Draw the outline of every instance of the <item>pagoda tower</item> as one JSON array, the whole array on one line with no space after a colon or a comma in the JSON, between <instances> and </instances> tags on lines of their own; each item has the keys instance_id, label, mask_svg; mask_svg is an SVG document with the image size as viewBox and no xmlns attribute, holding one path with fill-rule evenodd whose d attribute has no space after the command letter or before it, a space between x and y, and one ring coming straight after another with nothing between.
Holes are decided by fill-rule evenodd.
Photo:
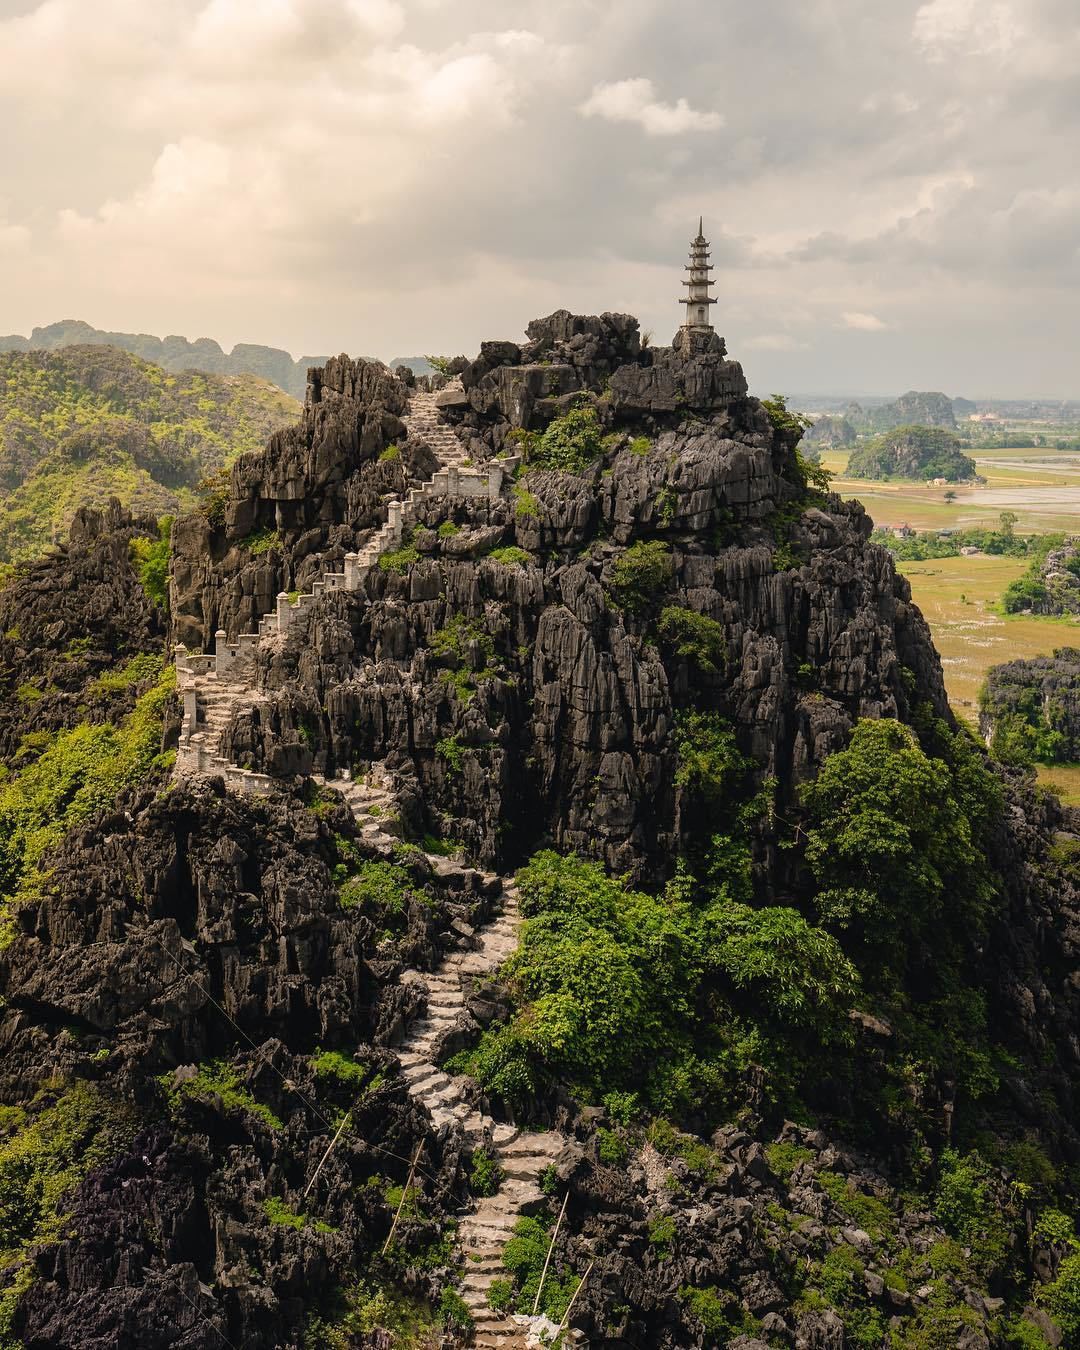
<instances>
[{"instance_id":1,"label":"pagoda tower","mask_svg":"<svg viewBox=\"0 0 1080 1350\"><path fill-rule=\"evenodd\" d=\"M710 320L710 306L718 302L708 293L712 285L709 243L703 236L703 222L699 217L699 229L697 237L691 243L689 264L684 269L690 276L682 282L689 292L680 302L687 305L685 329L713 332L713 325Z\"/></svg>"}]
</instances>

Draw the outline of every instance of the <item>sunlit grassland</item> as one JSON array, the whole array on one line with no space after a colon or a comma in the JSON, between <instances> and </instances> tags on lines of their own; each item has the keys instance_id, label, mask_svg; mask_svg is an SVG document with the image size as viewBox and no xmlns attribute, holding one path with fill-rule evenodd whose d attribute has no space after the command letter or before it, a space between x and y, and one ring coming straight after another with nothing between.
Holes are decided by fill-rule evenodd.
<instances>
[{"instance_id":1,"label":"sunlit grassland","mask_svg":"<svg viewBox=\"0 0 1080 1350\"><path fill-rule=\"evenodd\" d=\"M1067 619L1003 614L995 611L1005 587L1027 569L1027 559L982 555L897 564L911 585L913 597L930 625L935 644L941 656L946 686L954 710L971 722L978 720L977 697L989 667L1006 661L1049 653L1056 647L1080 643L1080 623Z\"/></svg>"}]
</instances>

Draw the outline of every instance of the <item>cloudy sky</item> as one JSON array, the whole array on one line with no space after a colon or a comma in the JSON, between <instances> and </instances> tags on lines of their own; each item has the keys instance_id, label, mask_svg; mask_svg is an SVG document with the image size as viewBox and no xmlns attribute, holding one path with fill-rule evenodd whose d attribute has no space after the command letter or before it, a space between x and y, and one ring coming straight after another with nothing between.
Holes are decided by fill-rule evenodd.
<instances>
[{"instance_id":1,"label":"cloudy sky","mask_svg":"<svg viewBox=\"0 0 1080 1350\"><path fill-rule=\"evenodd\" d=\"M0 0L0 333L75 316L107 328L267 342L301 353L475 352L481 337L519 337L528 319L556 308L633 311L665 343L680 321L681 265L699 213L704 214L719 274L717 322L759 392L898 392L912 386L974 396L1080 396L1080 94L1080 8L1075 0L434 0Z\"/></svg>"}]
</instances>

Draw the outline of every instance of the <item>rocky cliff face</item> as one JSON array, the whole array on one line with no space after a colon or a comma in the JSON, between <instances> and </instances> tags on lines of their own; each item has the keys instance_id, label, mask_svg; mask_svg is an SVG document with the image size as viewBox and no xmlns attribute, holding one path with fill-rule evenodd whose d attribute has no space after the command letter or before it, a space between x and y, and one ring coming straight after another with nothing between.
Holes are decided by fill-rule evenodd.
<instances>
[{"instance_id":1,"label":"rocky cliff face","mask_svg":"<svg viewBox=\"0 0 1080 1350\"><path fill-rule=\"evenodd\" d=\"M406 444L400 416L407 403L407 386L378 362L353 361L341 356L312 373L301 423L273 436L265 453L242 456L233 466L227 484L201 510L178 520L174 528L171 603L175 638L198 650L212 644L215 631L222 627L233 639L238 632L251 631L259 616L272 608L279 592L305 588L325 570L340 569L345 553L358 547L386 517L384 497L429 474L433 463L425 446Z\"/></svg>"},{"instance_id":2,"label":"rocky cliff face","mask_svg":"<svg viewBox=\"0 0 1080 1350\"><path fill-rule=\"evenodd\" d=\"M68 541L42 561L20 564L0 595L0 756L11 763L25 737L45 736L83 720L91 710L95 720L114 720L130 709L137 681L105 680L136 656L161 647L166 618L142 586L131 558L132 541L157 541L157 522L133 517L114 501L105 511L81 510L76 514Z\"/></svg>"},{"instance_id":3,"label":"rocky cliff face","mask_svg":"<svg viewBox=\"0 0 1080 1350\"><path fill-rule=\"evenodd\" d=\"M459 842L470 860L506 870L547 842L601 860L647 890L659 913L686 906L676 862L728 821L693 794L684 771L695 714L723 720L769 801L748 826L746 897L713 919L722 926L768 905L781 922L745 997L781 1001L802 977L787 942L815 897L800 842L800 789L848 743L858 718L895 718L940 739L953 736L938 660L925 624L860 507L833 497L798 454L799 425L780 403L755 401L719 339L642 350L634 319L557 313L530 326L525 344L486 344L442 406L476 461L520 450L524 467L501 499L424 500L415 530L354 590L327 593L258 651L259 703L228 726L225 749L237 763L294 773L277 796L235 798L216 779L171 782L161 759L53 842L0 929L0 1239L11 1276L0 1299L0 1334L28 1350L237 1346L365 1350L455 1340L451 1227L478 1175L460 1134L416 1104L393 1050L422 995L401 973L470 946L498 887L471 867L363 833L337 792L303 777L386 762L402 811L401 832ZM994 779L1004 803L987 849L995 890L978 932L933 931L955 987L934 987L932 950L888 992L917 1028L845 1004L833 1053L798 1102L770 1093L761 1041L734 1020L716 970L692 1013L722 1031L740 1095L720 1121L695 1106L674 1126L675 1103L648 1119L627 1092L597 1093L591 1105L572 1081L534 1095L535 1119L571 1139L544 1186L550 1201L507 1262L545 1249L560 1197L569 1194L551 1273L568 1295L586 1273L573 1318L594 1347L990 1350L1064 1343L1048 1299L1028 1304L1030 1288L1057 1288L1073 1260L1064 1208L1073 1208L1080 1015L1080 822L1017 773ZM386 515L386 497L431 474L431 452L403 436L407 385L377 364L339 359L313 378L301 425L236 464L221 495L173 529L172 632L192 645L249 628L276 596L339 564ZM18 844L40 826L34 803L66 799L31 774L45 735L82 717L110 662L161 657L164 621L132 569L132 544L154 531L118 511L81 517L68 547L18 574L0 594L8 693L0 751L22 796ZM480 973L438 1035L457 1054L512 1017L524 975L499 986ZM978 1028L977 1088L923 1069L956 1026ZM607 944L582 961L579 1006L623 955ZM119 721L141 684L108 687L94 715ZM649 962L704 961L691 943L674 954L659 918ZM0 881L9 895L11 822L0 816ZM959 793L979 792L983 766L960 758ZM783 1119L787 1108L821 1112L818 1127ZM177 709L167 705L159 731L175 742ZM401 1194L414 1157L418 1183Z\"/></svg>"},{"instance_id":4,"label":"rocky cliff face","mask_svg":"<svg viewBox=\"0 0 1080 1350\"><path fill-rule=\"evenodd\" d=\"M601 457L577 474L527 465L510 498L494 503L427 504L410 566L371 573L362 592L328 596L259 660L270 705L237 720L227 743L247 768L273 767L287 745L304 742L318 771L330 773L387 758L422 827L465 842L486 865L506 865L550 838L558 847L599 854L615 869L662 875L682 828L674 781L676 716L695 684L736 727L741 747L792 793L862 716L903 716L920 700L947 715L939 665L923 622L887 553L865 546L871 525L859 507L807 491L793 449L796 432L775 425L716 340L695 350L640 351L635 321L618 316L583 318L561 313L530 325L527 344L488 344L463 377L464 393L446 401L447 413L486 457L574 406L590 408L606 433ZM676 642L655 639L658 615L669 608L713 624L715 651L706 671ZM624 574L636 568L643 547L660 550L644 592L624 604ZM281 441L267 453L267 476L275 482L292 442Z\"/></svg>"}]
</instances>

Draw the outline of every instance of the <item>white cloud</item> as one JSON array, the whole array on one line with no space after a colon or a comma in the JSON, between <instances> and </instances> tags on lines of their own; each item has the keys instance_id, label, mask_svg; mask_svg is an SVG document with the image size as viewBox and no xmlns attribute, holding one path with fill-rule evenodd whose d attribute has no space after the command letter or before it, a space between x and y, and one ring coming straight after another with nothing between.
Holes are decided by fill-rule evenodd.
<instances>
[{"instance_id":1,"label":"white cloud","mask_svg":"<svg viewBox=\"0 0 1080 1350\"><path fill-rule=\"evenodd\" d=\"M788 334L780 333L769 333L749 337L742 340L740 344L742 349L781 352L788 351L805 350L807 345Z\"/></svg>"},{"instance_id":2,"label":"white cloud","mask_svg":"<svg viewBox=\"0 0 1080 1350\"><path fill-rule=\"evenodd\" d=\"M1024 29L1013 4L1006 0L990 3L985 0L930 0L917 11L914 22L914 36L931 61L943 61L956 52L977 55L1003 55L1011 52L1022 38Z\"/></svg>"},{"instance_id":3,"label":"white cloud","mask_svg":"<svg viewBox=\"0 0 1080 1350\"><path fill-rule=\"evenodd\" d=\"M579 108L585 117L599 117L610 121L636 123L650 136L668 136L719 129L724 123L723 117L715 111L701 111L692 107L685 98L680 98L674 105L657 100L653 83L649 78L639 77L608 83L599 83L594 87L590 96Z\"/></svg>"},{"instance_id":4,"label":"white cloud","mask_svg":"<svg viewBox=\"0 0 1080 1350\"><path fill-rule=\"evenodd\" d=\"M878 332L884 330L889 326L875 315L871 313L856 311L844 311L841 316L843 326L850 329L867 332Z\"/></svg>"}]
</instances>

